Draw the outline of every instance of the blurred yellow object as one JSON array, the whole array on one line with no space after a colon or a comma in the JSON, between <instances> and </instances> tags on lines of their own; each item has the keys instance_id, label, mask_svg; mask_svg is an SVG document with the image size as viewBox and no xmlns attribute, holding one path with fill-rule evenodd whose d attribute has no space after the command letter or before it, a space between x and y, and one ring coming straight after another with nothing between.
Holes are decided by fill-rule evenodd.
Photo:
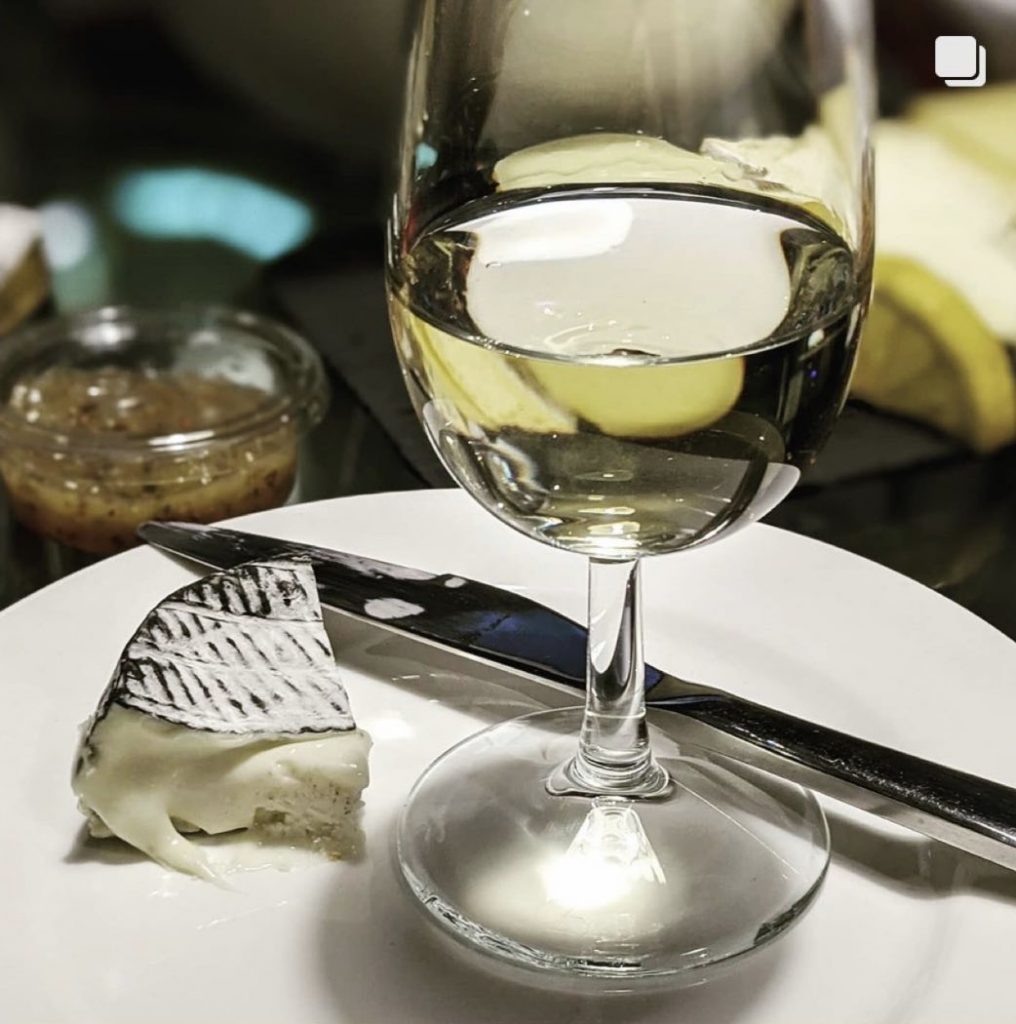
<instances>
[{"instance_id":1,"label":"blurred yellow object","mask_svg":"<svg viewBox=\"0 0 1016 1024\"><path fill-rule=\"evenodd\" d=\"M908 112L908 120L921 127L936 133L951 144L967 158L998 174L1010 178L1011 186L1016 188L1016 83L1004 83L972 90L943 91L930 94L914 102Z\"/></svg>"},{"instance_id":2,"label":"blurred yellow object","mask_svg":"<svg viewBox=\"0 0 1016 1024\"><path fill-rule=\"evenodd\" d=\"M465 344L411 314L405 319L436 400L445 400L444 414L455 417L458 429L468 432L470 422L490 430L516 428L538 433L575 433L580 418L616 436L674 436L700 430L724 416L736 403L743 385L744 367L741 358L697 361L665 367L632 366L621 381L609 366L549 360L529 363L530 378L519 374L510 355L478 345Z\"/></svg>"},{"instance_id":3,"label":"blurred yellow object","mask_svg":"<svg viewBox=\"0 0 1016 1024\"><path fill-rule=\"evenodd\" d=\"M435 400L445 402L444 414L455 418L456 428L468 433L470 423L492 430L514 427L537 433L574 433L577 427L575 417L545 401L515 373L510 356L478 344L463 343L407 311L406 325L417 348Z\"/></svg>"},{"instance_id":4,"label":"blurred yellow object","mask_svg":"<svg viewBox=\"0 0 1016 1024\"><path fill-rule=\"evenodd\" d=\"M638 437L673 437L703 429L725 416L740 397L744 376L743 358L691 362L664 367L633 365L622 375L603 365L549 361L531 364L531 371L544 393L562 406L610 435Z\"/></svg>"},{"instance_id":5,"label":"blurred yellow object","mask_svg":"<svg viewBox=\"0 0 1016 1024\"><path fill-rule=\"evenodd\" d=\"M680 182L701 183L723 178L725 165L722 161L681 148L659 138L629 134L595 133L562 138L516 151L500 160L494 168L493 177L500 190L550 187L558 185L605 184L648 182Z\"/></svg>"},{"instance_id":6,"label":"blurred yellow object","mask_svg":"<svg viewBox=\"0 0 1016 1024\"><path fill-rule=\"evenodd\" d=\"M906 257L922 264L937 277L958 291L999 338L1016 344L1016 236L1007 226L1016 224L1016 179L1011 183L978 165L933 132L904 121L884 121L878 125L875 135L877 167L876 180L877 254ZM997 133L1004 134L1005 126L997 125Z\"/></svg>"},{"instance_id":7,"label":"blurred yellow object","mask_svg":"<svg viewBox=\"0 0 1016 1024\"><path fill-rule=\"evenodd\" d=\"M1000 116L1001 91L985 105L978 96L931 98L916 103L917 120L885 121L876 127L876 177L877 253L874 300L861 347L853 393L883 409L926 422L962 440L978 451L989 451L1016 441L1016 379L1005 342L1016 342L1016 250L1004 227L1016 217L1016 177L1008 179L967 156L968 147L955 145L931 126L940 116L952 124L968 110L978 139L999 139L998 147L1013 146L1011 128L1016 92L1008 91L1009 119Z\"/></svg>"},{"instance_id":8,"label":"blurred yellow object","mask_svg":"<svg viewBox=\"0 0 1016 1024\"><path fill-rule=\"evenodd\" d=\"M835 171L839 160L827 133L811 127L798 137L779 136L731 141L718 138L704 138L700 152L685 149L659 138L632 134L598 133L566 137L520 150L498 161L492 175L500 190L549 187L559 185L665 183L707 185L781 199L804 209L842 233L843 217L833 210L839 177ZM830 195L817 196L816 185Z\"/></svg>"},{"instance_id":9,"label":"blurred yellow object","mask_svg":"<svg viewBox=\"0 0 1016 1024\"><path fill-rule=\"evenodd\" d=\"M926 422L966 442L977 451L991 451L1016 440L1016 386L1006 347L958 290L913 259L889 255L876 260L876 292L860 351L852 393L882 409Z\"/></svg>"},{"instance_id":10,"label":"blurred yellow object","mask_svg":"<svg viewBox=\"0 0 1016 1024\"><path fill-rule=\"evenodd\" d=\"M45 302L50 290L50 277L42 246L39 214L25 208L0 203L0 334L7 333L29 318Z\"/></svg>"}]
</instances>

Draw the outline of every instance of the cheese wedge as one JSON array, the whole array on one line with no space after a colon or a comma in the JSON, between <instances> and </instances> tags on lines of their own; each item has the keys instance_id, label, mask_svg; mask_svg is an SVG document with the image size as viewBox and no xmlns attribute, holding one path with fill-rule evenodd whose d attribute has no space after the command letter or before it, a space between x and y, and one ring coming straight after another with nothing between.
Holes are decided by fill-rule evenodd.
<instances>
[{"instance_id":1,"label":"cheese wedge","mask_svg":"<svg viewBox=\"0 0 1016 1024\"><path fill-rule=\"evenodd\" d=\"M149 614L125 649L94 715L85 723L72 785L94 836L117 836L165 866L213 880L219 874L203 847L186 837L188 833L220 834L246 828L259 841L310 846L332 857L355 856L362 841L359 819L360 796L368 780L369 737L356 728L323 624L313 570L309 563L295 560L249 564L204 578L171 595Z\"/></svg>"}]
</instances>

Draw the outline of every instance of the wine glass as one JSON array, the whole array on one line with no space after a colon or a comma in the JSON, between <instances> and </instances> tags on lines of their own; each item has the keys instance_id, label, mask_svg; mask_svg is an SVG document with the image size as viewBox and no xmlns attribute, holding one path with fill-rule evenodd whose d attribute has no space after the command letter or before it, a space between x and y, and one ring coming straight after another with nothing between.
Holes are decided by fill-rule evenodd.
<instances>
[{"instance_id":1,"label":"wine glass","mask_svg":"<svg viewBox=\"0 0 1016 1024\"><path fill-rule=\"evenodd\" d=\"M870 290L872 231L870 10L862 0L423 0L410 65L399 177L389 228L387 266L389 303L398 354L416 410L444 464L459 484L497 518L537 541L587 556L589 568L588 688L585 709L541 713L490 728L452 749L427 770L412 792L397 828L398 857L406 882L435 921L476 949L536 971L612 979L699 978L705 968L757 948L783 931L815 898L828 860L828 834L815 798L803 790L651 729L646 720L639 560L714 541L766 513L787 494L826 438L844 401Z\"/></svg>"}]
</instances>

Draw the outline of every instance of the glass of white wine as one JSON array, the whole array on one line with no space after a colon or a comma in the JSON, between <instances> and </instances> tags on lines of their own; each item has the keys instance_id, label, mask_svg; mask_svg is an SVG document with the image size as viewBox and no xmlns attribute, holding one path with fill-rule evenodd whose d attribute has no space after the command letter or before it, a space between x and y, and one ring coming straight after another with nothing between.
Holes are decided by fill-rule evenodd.
<instances>
[{"instance_id":1,"label":"glass of white wine","mask_svg":"<svg viewBox=\"0 0 1016 1024\"><path fill-rule=\"evenodd\" d=\"M870 10L864 0L423 0L410 66L399 178L389 229L387 273L393 331L407 386L430 439L456 481L494 516L537 541L589 557L589 637L586 707L535 715L486 730L445 754L419 781L399 821L398 854L405 880L432 917L469 946L535 970L620 980L702 977L706 968L759 947L785 929L815 897L828 859L828 838L820 809L806 792L737 766L701 747L654 734L645 717L639 577L640 558L676 552L719 538L770 510L786 495L825 440L844 402L870 289L872 253Z\"/></svg>"}]
</instances>

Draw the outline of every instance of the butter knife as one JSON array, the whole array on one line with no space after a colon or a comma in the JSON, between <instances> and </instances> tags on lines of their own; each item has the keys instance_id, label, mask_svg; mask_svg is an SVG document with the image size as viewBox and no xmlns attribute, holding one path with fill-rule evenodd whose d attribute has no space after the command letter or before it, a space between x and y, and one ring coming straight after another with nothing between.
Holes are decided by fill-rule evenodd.
<instances>
[{"instance_id":1,"label":"butter knife","mask_svg":"<svg viewBox=\"0 0 1016 1024\"><path fill-rule=\"evenodd\" d=\"M1016 789L857 738L646 666L647 701L652 708L676 713L698 724L696 740L733 759L787 779L999 865L1016 870ZM203 566L227 569L248 561L279 557L307 556L314 567L323 605L423 641L545 681L585 690L586 627L524 596L455 574L434 574L365 557L224 528L172 523L146 523L137 531L145 543ZM659 715L654 723L667 732L667 716Z\"/></svg>"}]
</instances>

